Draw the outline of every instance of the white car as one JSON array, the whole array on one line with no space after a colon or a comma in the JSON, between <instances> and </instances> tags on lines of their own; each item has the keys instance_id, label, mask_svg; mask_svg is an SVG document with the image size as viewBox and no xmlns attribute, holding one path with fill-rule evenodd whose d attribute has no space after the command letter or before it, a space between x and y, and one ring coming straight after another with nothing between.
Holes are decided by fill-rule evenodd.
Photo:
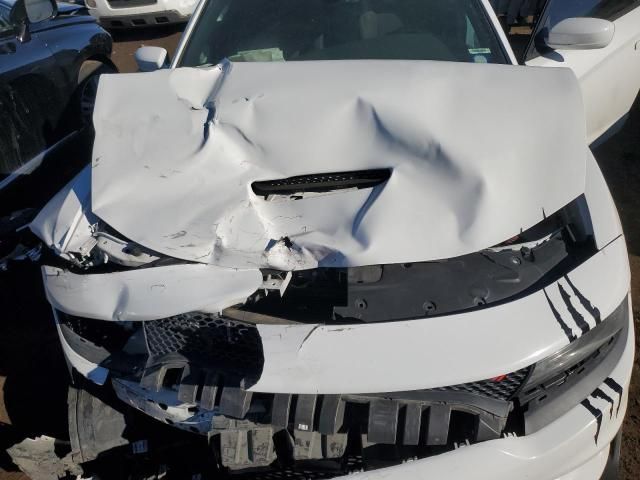
<instances>
[{"instance_id":1,"label":"white car","mask_svg":"<svg viewBox=\"0 0 640 480\"><path fill-rule=\"evenodd\" d=\"M598 479L615 474L634 354L627 251L616 208L589 145L609 135L628 113L640 87L640 9L636 1L552 0L534 12L532 34L519 62L488 0L209 0L199 4L169 69L101 79L94 117L96 136L92 165L55 197L30 227L60 257L43 268L44 286L55 315L64 352L73 369L97 385L110 383L121 400L157 419L209 439L221 471L255 471L279 478L284 465L309 476L404 479ZM142 71L164 66L167 52L147 47L137 54Z\"/></svg>"},{"instance_id":2,"label":"white car","mask_svg":"<svg viewBox=\"0 0 640 480\"><path fill-rule=\"evenodd\" d=\"M187 23L199 0L85 0L85 4L90 12L105 28L112 29L151 26L181 23Z\"/></svg>"}]
</instances>

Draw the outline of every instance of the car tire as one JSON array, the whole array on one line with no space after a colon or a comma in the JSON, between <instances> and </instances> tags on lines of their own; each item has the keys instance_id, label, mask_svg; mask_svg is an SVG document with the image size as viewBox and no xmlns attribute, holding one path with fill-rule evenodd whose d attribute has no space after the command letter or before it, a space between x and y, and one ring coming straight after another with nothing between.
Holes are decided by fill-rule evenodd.
<instances>
[{"instance_id":1,"label":"car tire","mask_svg":"<svg viewBox=\"0 0 640 480\"><path fill-rule=\"evenodd\" d=\"M84 127L92 124L92 116L96 98L99 79L101 75L106 74L118 73L116 69L112 66L98 61L88 60L81 66L78 84L74 97L74 117L79 120L79 127Z\"/></svg>"}]
</instances>

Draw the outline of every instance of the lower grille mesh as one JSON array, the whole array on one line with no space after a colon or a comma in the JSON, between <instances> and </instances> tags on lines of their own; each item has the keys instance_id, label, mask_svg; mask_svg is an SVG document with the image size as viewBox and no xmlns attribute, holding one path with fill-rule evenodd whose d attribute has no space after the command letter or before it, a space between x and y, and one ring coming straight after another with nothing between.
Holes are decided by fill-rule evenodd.
<instances>
[{"instance_id":1,"label":"lower grille mesh","mask_svg":"<svg viewBox=\"0 0 640 480\"><path fill-rule=\"evenodd\" d=\"M432 389L435 391L456 391L465 392L505 401L511 399L519 390L528 375L530 367L516 371L494 379L480 381Z\"/></svg>"},{"instance_id":2,"label":"lower grille mesh","mask_svg":"<svg viewBox=\"0 0 640 480\"><path fill-rule=\"evenodd\" d=\"M189 362L206 369L217 370L228 376L237 376L243 378L257 378L261 374L264 362L262 344L257 328L253 325L221 318L213 314L195 312L178 315L164 320L145 322L145 330L151 361L176 354L183 357Z\"/></svg>"}]
</instances>

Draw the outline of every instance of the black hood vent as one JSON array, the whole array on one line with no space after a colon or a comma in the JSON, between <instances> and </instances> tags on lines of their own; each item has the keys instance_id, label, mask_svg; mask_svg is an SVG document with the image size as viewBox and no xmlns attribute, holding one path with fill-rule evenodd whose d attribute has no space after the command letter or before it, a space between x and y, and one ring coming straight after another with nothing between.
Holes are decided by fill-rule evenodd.
<instances>
[{"instance_id":1,"label":"black hood vent","mask_svg":"<svg viewBox=\"0 0 640 480\"><path fill-rule=\"evenodd\" d=\"M332 173L314 174L290 177L284 179L261 181L252 183L252 190L256 195L266 197L273 195L289 196L313 192L317 193L356 188L360 189L374 187L382 184L390 178L392 169L376 169L372 170Z\"/></svg>"}]
</instances>

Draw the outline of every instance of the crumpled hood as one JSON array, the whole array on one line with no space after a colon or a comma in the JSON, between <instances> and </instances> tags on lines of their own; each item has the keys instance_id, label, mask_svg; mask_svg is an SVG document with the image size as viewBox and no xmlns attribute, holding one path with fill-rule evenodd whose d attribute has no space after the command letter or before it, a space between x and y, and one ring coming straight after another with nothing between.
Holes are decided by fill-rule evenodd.
<instances>
[{"instance_id":1,"label":"crumpled hood","mask_svg":"<svg viewBox=\"0 0 640 480\"><path fill-rule=\"evenodd\" d=\"M96 133L92 174L92 211L121 234L153 250L175 258L238 268L272 267L288 270L328 266L346 266L423 261L453 257L493 246L538 223L584 192L587 145L582 100L576 79L570 70L438 62L370 61L339 62L227 63L212 68L164 70L153 73L105 76L101 79L94 117ZM280 196L267 198L254 194L251 183L311 174L362 171L390 169L390 179L372 188L339 190L300 197Z\"/></svg>"}]
</instances>

